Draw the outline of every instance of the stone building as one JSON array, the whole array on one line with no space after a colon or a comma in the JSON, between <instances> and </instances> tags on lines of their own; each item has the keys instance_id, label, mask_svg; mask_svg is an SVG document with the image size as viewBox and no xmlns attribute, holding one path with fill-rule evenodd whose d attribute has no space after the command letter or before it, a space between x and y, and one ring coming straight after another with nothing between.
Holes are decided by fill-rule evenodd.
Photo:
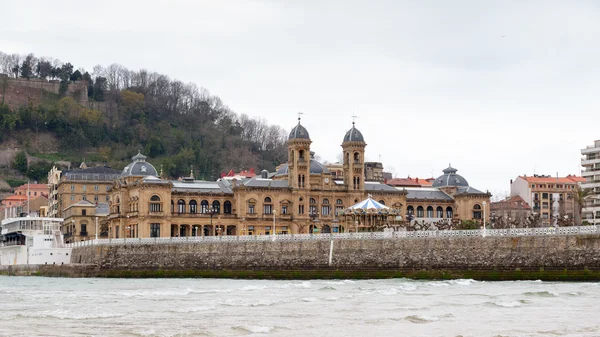
<instances>
[{"instance_id":1,"label":"stone building","mask_svg":"<svg viewBox=\"0 0 600 337\"><path fill-rule=\"evenodd\" d=\"M591 189L592 191L591 195L586 200L583 210L582 219L593 224L600 224L600 140L596 140L593 145L588 146L580 152L584 156L581 160L581 164L583 168L582 173L582 177L586 180L580 185L584 189Z\"/></svg>"},{"instance_id":2,"label":"stone building","mask_svg":"<svg viewBox=\"0 0 600 337\"><path fill-rule=\"evenodd\" d=\"M62 229L65 241L65 243L90 240L96 238L96 234L100 237L107 237L109 232L103 232L102 228L105 227L105 220L108 215L107 203L103 203L98 205L86 200L82 200L70 205L62 211L64 219Z\"/></svg>"},{"instance_id":3,"label":"stone building","mask_svg":"<svg viewBox=\"0 0 600 337\"><path fill-rule=\"evenodd\" d=\"M121 172L105 166L87 167L83 162L79 169L61 171L54 166L48 174L49 202L49 216L64 218L63 211L71 205L83 200L88 201L94 204L108 203L108 191L116 178L120 177Z\"/></svg>"},{"instance_id":4,"label":"stone building","mask_svg":"<svg viewBox=\"0 0 600 337\"><path fill-rule=\"evenodd\" d=\"M131 237L156 237L284 234L297 233L321 233L371 230L364 224L338 215L343 210L369 197L404 214L408 212L407 205L424 217L438 215L442 218L459 219L481 219L489 195L471 188L452 168L445 170L431 194L411 191L382 183L365 181L365 153L366 143L362 134L354 125L344 136L341 144L343 160L336 174L315 159L311 150L311 140L308 132L299 121L288 136L288 160L273 173L262 171L258 177L239 179L225 177L215 182L194 180L193 175L174 181L162 179L144 155L138 154L113 183L110 193L110 213L108 217L110 237L116 238Z\"/></svg>"}]
</instances>

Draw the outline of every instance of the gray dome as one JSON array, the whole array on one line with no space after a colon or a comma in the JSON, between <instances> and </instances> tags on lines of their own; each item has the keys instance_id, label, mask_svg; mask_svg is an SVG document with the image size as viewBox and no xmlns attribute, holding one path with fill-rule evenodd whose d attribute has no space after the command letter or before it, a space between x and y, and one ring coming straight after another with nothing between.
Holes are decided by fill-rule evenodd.
<instances>
[{"instance_id":1,"label":"gray dome","mask_svg":"<svg viewBox=\"0 0 600 337\"><path fill-rule=\"evenodd\" d=\"M308 131L300 124L300 118L298 118L298 123L291 131L289 135L289 140L296 139L310 139Z\"/></svg>"},{"instance_id":2,"label":"gray dome","mask_svg":"<svg viewBox=\"0 0 600 337\"><path fill-rule=\"evenodd\" d=\"M345 135L343 142L348 142L353 141L364 142L364 138L362 134L359 130L355 128L355 125L353 121L353 125L352 127Z\"/></svg>"},{"instance_id":3,"label":"gray dome","mask_svg":"<svg viewBox=\"0 0 600 337\"><path fill-rule=\"evenodd\" d=\"M329 169L319 162L317 160L311 159L310 162L310 174L317 174L326 173L326 174L330 173ZM276 175L284 175L289 173L289 171L288 164L284 164L277 170Z\"/></svg>"},{"instance_id":4,"label":"gray dome","mask_svg":"<svg viewBox=\"0 0 600 337\"><path fill-rule=\"evenodd\" d=\"M158 174L155 168L149 163L145 161L147 157L138 152L137 156L131 157L133 162L126 166L120 176L157 176Z\"/></svg>"},{"instance_id":5,"label":"gray dome","mask_svg":"<svg viewBox=\"0 0 600 337\"><path fill-rule=\"evenodd\" d=\"M439 177L433 182L432 187L439 187L454 186L458 187L460 186L464 187L468 187L469 185L465 178L457 174L456 175L457 169L453 168L450 166L442 171L445 174Z\"/></svg>"}]
</instances>

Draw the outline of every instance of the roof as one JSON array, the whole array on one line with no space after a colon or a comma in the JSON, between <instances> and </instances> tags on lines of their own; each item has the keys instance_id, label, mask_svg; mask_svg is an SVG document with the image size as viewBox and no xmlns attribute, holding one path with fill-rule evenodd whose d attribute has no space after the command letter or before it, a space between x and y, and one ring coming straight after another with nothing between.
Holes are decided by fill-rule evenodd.
<instances>
[{"instance_id":1,"label":"roof","mask_svg":"<svg viewBox=\"0 0 600 337\"><path fill-rule=\"evenodd\" d=\"M315 159L310 159L310 168L309 170L311 174L317 174L326 173L326 174L330 173L329 169ZM288 174L289 165L287 163L282 165L281 165L277 172L276 171L276 175L281 175Z\"/></svg>"},{"instance_id":2,"label":"roof","mask_svg":"<svg viewBox=\"0 0 600 337\"><path fill-rule=\"evenodd\" d=\"M244 183L244 186L249 187L275 188L289 188L289 185L287 180L276 180L260 178L254 178L249 180Z\"/></svg>"},{"instance_id":3,"label":"roof","mask_svg":"<svg viewBox=\"0 0 600 337\"><path fill-rule=\"evenodd\" d=\"M242 177L251 178L255 176L256 176L256 174L254 168L250 168L249 170L243 170L238 173L234 173L236 172L232 169L227 173L223 173L221 174L221 178L228 177Z\"/></svg>"},{"instance_id":4,"label":"roof","mask_svg":"<svg viewBox=\"0 0 600 337\"><path fill-rule=\"evenodd\" d=\"M172 191L177 192L186 192L209 193L215 193L234 194L229 184L226 184L220 181L201 181L197 180L191 181L182 181L176 180L171 182L173 185Z\"/></svg>"},{"instance_id":5,"label":"roof","mask_svg":"<svg viewBox=\"0 0 600 337\"><path fill-rule=\"evenodd\" d=\"M462 186L457 188L457 191L455 195L466 194L478 194L485 195L489 194L487 192L483 192L472 187L468 186Z\"/></svg>"},{"instance_id":6,"label":"roof","mask_svg":"<svg viewBox=\"0 0 600 337\"><path fill-rule=\"evenodd\" d=\"M402 189L408 191L407 199L432 200L448 201L452 201L453 199L452 197L436 188L406 188Z\"/></svg>"},{"instance_id":7,"label":"roof","mask_svg":"<svg viewBox=\"0 0 600 337\"><path fill-rule=\"evenodd\" d=\"M95 206L95 204L89 201L85 200L82 200L78 202L70 205L65 209L68 209L72 207L84 207Z\"/></svg>"},{"instance_id":8,"label":"roof","mask_svg":"<svg viewBox=\"0 0 600 337\"><path fill-rule=\"evenodd\" d=\"M373 182L365 182L365 191L370 192L380 192L399 193L403 193L403 191L401 190L386 184L379 183Z\"/></svg>"},{"instance_id":9,"label":"roof","mask_svg":"<svg viewBox=\"0 0 600 337\"><path fill-rule=\"evenodd\" d=\"M158 176L156 169L149 163L145 161L147 157L138 152L136 156L132 157L132 163L126 166L120 176Z\"/></svg>"},{"instance_id":10,"label":"roof","mask_svg":"<svg viewBox=\"0 0 600 337\"><path fill-rule=\"evenodd\" d=\"M298 123L291 131L289 135L289 140L296 139L310 139L308 131L300 124L300 118L298 118Z\"/></svg>"},{"instance_id":11,"label":"roof","mask_svg":"<svg viewBox=\"0 0 600 337\"><path fill-rule=\"evenodd\" d=\"M350 142L355 141L360 142L364 142L364 138L362 134L359 130L355 128L355 124L353 121L352 126L352 128L345 134L343 142Z\"/></svg>"},{"instance_id":12,"label":"roof","mask_svg":"<svg viewBox=\"0 0 600 337\"><path fill-rule=\"evenodd\" d=\"M509 210L510 209L517 209L530 210L531 208L529 204L522 198L518 195L516 195L499 201L490 203L491 210L505 209Z\"/></svg>"},{"instance_id":13,"label":"roof","mask_svg":"<svg viewBox=\"0 0 600 337\"><path fill-rule=\"evenodd\" d=\"M469 185L465 178L457 174L457 170L449 165L449 167L443 170L444 174L435 179L432 185L434 187L457 186L455 187L461 186L468 187Z\"/></svg>"},{"instance_id":14,"label":"roof","mask_svg":"<svg viewBox=\"0 0 600 337\"><path fill-rule=\"evenodd\" d=\"M11 195L2 199L2 200L19 201L24 201L28 199L29 198L25 195Z\"/></svg>"},{"instance_id":15,"label":"roof","mask_svg":"<svg viewBox=\"0 0 600 337\"><path fill-rule=\"evenodd\" d=\"M565 177L538 176L520 176L518 177L530 183L553 183L572 184L584 182L587 180L582 177L573 175L569 175Z\"/></svg>"},{"instance_id":16,"label":"roof","mask_svg":"<svg viewBox=\"0 0 600 337\"><path fill-rule=\"evenodd\" d=\"M412 186L416 187L423 186L432 186L432 182L436 179L432 178L429 178L425 179L406 177L408 178L396 178L389 180L386 182L388 185L397 186Z\"/></svg>"},{"instance_id":17,"label":"roof","mask_svg":"<svg viewBox=\"0 0 600 337\"><path fill-rule=\"evenodd\" d=\"M112 169L112 168L105 166L96 166L83 169L67 170L63 172L63 176L70 180L84 180L107 181L112 181L116 179L121 175L121 171Z\"/></svg>"},{"instance_id":18,"label":"roof","mask_svg":"<svg viewBox=\"0 0 600 337\"><path fill-rule=\"evenodd\" d=\"M22 190L20 189L27 190L29 187L30 191L32 189L48 189L48 185L44 184L24 184L14 189L17 190Z\"/></svg>"}]
</instances>

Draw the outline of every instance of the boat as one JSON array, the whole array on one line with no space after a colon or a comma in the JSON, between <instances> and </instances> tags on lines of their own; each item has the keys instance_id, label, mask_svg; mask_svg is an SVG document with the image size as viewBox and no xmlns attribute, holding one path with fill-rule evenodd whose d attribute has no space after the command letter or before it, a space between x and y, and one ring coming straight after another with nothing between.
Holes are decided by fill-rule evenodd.
<instances>
[{"instance_id":1,"label":"boat","mask_svg":"<svg viewBox=\"0 0 600 337\"><path fill-rule=\"evenodd\" d=\"M61 226L63 222L63 218L55 218L32 216L23 216L21 217L9 218L1 221L0 261L0 265L32 265L55 264L69 264L71 259L71 254L72 248L65 247Z\"/></svg>"}]
</instances>

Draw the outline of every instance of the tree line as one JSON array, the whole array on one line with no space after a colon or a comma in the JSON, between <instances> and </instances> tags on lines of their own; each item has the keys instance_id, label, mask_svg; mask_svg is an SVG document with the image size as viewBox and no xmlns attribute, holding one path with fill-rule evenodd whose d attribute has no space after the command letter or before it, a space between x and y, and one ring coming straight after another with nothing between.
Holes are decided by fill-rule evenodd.
<instances>
[{"instance_id":1,"label":"tree line","mask_svg":"<svg viewBox=\"0 0 600 337\"><path fill-rule=\"evenodd\" d=\"M250 168L274 170L275 166L286 160L286 131L279 126L269 125L266 120L235 113L217 96L193 83L184 83L162 74L145 70L131 70L117 64L106 66L95 66L90 73L82 68L75 70L71 63L64 63L52 58L38 58L31 54L22 56L0 52L0 73L6 73L13 77L55 79L68 86L69 81L82 79L88 81L88 95L91 101L104 102L106 108L102 112L80 105L70 97L60 97L51 102L46 102L38 106L23 106L12 110L5 105L0 105L0 129L8 133L29 130L37 132L51 132L59 137L61 150L67 153L80 153L96 149L102 160L115 166L124 166L132 155L140 149L152 158L154 165L161 166L166 175L175 178L188 174L192 168L198 178L212 179L218 177L220 172Z\"/></svg>"}]
</instances>

